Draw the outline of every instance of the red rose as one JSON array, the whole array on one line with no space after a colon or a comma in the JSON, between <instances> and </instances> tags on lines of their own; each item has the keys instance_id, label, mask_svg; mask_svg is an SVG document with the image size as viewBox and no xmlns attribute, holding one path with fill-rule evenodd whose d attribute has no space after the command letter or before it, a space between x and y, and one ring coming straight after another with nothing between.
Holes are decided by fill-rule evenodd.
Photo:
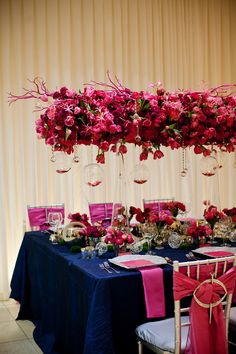
<instances>
[{"instance_id":1,"label":"red rose","mask_svg":"<svg viewBox=\"0 0 236 354\"><path fill-rule=\"evenodd\" d=\"M164 155L162 151L160 150L156 150L154 153L153 157L155 161L157 158L159 159L163 157Z\"/></svg>"}]
</instances>

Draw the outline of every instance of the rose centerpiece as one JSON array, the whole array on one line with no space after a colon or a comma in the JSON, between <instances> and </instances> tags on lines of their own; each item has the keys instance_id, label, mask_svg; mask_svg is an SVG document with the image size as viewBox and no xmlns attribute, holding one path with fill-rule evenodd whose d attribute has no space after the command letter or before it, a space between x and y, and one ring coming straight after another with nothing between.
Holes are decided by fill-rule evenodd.
<instances>
[{"instance_id":1,"label":"rose centerpiece","mask_svg":"<svg viewBox=\"0 0 236 354\"><path fill-rule=\"evenodd\" d=\"M83 233L84 233L86 240L87 238L87 243L90 247L91 246L95 247L98 242L100 242L101 238L102 237L106 234L106 230L104 227L100 226L94 226L88 225L87 227L83 229Z\"/></svg>"},{"instance_id":2,"label":"rose centerpiece","mask_svg":"<svg viewBox=\"0 0 236 354\"><path fill-rule=\"evenodd\" d=\"M207 221L211 228L212 232L211 240L210 243L216 243L216 241L214 241L214 230L215 224L221 220L225 220L226 219L226 215L223 211L219 211L216 206L212 205L210 205L204 210L204 214L203 214L206 221Z\"/></svg>"},{"instance_id":3,"label":"rose centerpiece","mask_svg":"<svg viewBox=\"0 0 236 354\"><path fill-rule=\"evenodd\" d=\"M172 225L175 220L175 218L172 214L170 210L166 210L156 211L149 208L145 208L143 212L140 208L131 207L130 210L133 216L135 216L137 221L141 224L140 228L144 238L147 238L148 248L148 252L151 252L151 247L152 239L157 244L158 248L162 247L163 240L162 233L163 228L167 225Z\"/></svg>"},{"instance_id":4,"label":"rose centerpiece","mask_svg":"<svg viewBox=\"0 0 236 354\"><path fill-rule=\"evenodd\" d=\"M197 225L197 221L195 219L187 229L186 231L187 235L191 236L193 240L193 242L198 248L199 244L204 244L206 240L212 233L213 232L211 227L207 225Z\"/></svg>"},{"instance_id":5,"label":"rose centerpiece","mask_svg":"<svg viewBox=\"0 0 236 354\"><path fill-rule=\"evenodd\" d=\"M106 233L105 240L104 238L105 243L113 245L113 247L116 257L118 254L120 249L128 244L132 244L134 241L132 234L128 233L128 234L118 229L115 229L111 227L109 227L106 229Z\"/></svg>"}]
</instances>

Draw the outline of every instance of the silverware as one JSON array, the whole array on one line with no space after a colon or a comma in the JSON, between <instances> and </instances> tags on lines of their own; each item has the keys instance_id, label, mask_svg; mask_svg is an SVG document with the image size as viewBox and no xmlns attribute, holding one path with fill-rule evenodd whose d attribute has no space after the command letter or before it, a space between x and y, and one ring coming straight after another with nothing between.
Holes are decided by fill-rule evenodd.
<instances>
[{"instance_id":1,"label":"silverware","mask_svg":"<svg viewBox=\"0 0 236 354\"><path fill-rule=\"evenodd\" d=\"M188 260L196 260L197 259L194 254L190 251L187 255L186 253L186 256Z\"/></svg>"},{"instance_id":2,"label":"silverware","mask_svg":"<svg viewBox=\"0 0 236 354\"><path fill-rule=\"evenodd\" d=\"M117 270L111 266L110 265L106 260L104 263L103 262L105 268L108 269L109 269L115 272L116 273L121 273L119 272L121 271Z\"/></svg>"},{"instance_id":3,"label":"silverware","mask_svg":"<svg viewBox=\"0 0 236 354\"><path fill-rule=\"evenodd\" d=\"M106 270L108 273L112 273L112 271L104 266L104 264L99 264L99 266L102 270Z\"/></svg>"}]
</instances>

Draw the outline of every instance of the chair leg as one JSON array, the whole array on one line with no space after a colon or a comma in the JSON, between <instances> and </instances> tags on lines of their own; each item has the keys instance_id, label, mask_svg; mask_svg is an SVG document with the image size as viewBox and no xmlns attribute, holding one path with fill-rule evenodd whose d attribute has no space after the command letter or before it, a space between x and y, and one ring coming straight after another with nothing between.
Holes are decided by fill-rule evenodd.
<instances>
[{"instance_id":1,"label":"chair leg","mask_svg":"<svg viewBox=\"0 0 236 354\"><path fill-rule=\"evenodd\" d=\"M143 345L141 341L138 341L138 354L143 354Z\"/></svg>"}]
</instances>

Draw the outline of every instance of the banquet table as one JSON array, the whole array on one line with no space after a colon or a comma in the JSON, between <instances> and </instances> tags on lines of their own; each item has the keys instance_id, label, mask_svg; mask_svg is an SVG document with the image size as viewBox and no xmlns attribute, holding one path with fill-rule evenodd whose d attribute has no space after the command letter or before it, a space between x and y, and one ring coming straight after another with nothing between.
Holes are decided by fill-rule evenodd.
<instances>
[{"instance_id":1,"label":"banquet table","mask_svg":"<svg viewBox=\"0 0 236 354\"><path fill-rule=\"evenodd\" d=\"M53 354L59 353L70 354L129 354L138 352L135 335L135 328L140 324L146 321L145 304L141 273L137 269L129 270L119 267L120 273L109 273L99 267L105 258L82 259L80 254L73 254L67 245L54 245L49 240L49 236L39 231L26 232L20 248L11 282L11 292L10 297L20 302L20 308L18 318L30 320L36 325L33 335L36 342L44 353ZM173 315L172 280L172 265L163 265L166 313L167 317ZM166 249L157 251L157 255L163 255L182 261L187 259L183 250ZM106 253L107 258L112 257L112 253Z\"/></svg>"}]
</instances>

